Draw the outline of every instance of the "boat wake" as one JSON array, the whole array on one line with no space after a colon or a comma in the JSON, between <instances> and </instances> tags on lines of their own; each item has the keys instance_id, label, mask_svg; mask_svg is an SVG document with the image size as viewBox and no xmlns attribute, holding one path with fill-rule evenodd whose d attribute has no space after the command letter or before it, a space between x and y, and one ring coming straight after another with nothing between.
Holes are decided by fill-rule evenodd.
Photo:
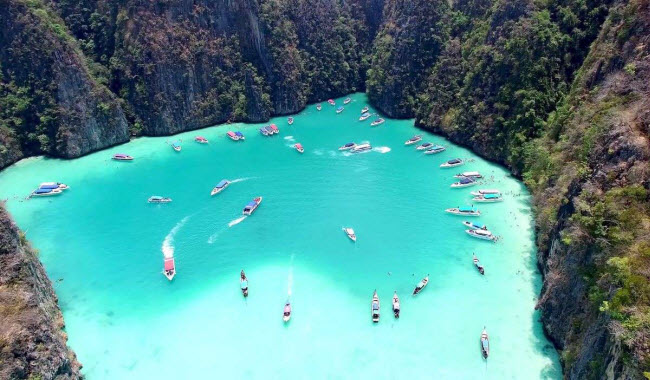
<instances>
[{"instance_id":1,"label":"boat wake","mask_svg":"<svg viewBox=\"0 0 650 380\"><path fill-rule=\"evenodd\" d=\"M248 216L243 216L238 218L234 220L233 220L228 223L228 227L231 227L242 222Z\"/></svg>"},{"instance_id":2,"label":"boat wake","mask_svg":"<svg viewBox=\"0 0 650 380\"><path fill-rule=\"evenodd\" d=\"M238 178L229 182L232 184L233 183L243 182L252 179L257 178L255 177L246 177L242 178Z\"/></svg>"},{"instance_id":3,"label":"boat wake","mask_svg":"<svg viewBox=\"0 0 650 380\"><path fill-rule=\"evenodd\" d=\"M323 154L323 151L321 149L317 149L313 151L314 154L320 156L324 155Z\"/></svg>"},{"instance_id":4,"label":"boat wake","mask_svg":"<svg viewBox=\"0 0 650 380\"><path fill-rule=\"evenodd\" d=\"M371 150L377 152L384 154L387 153L391 151L391 148L384 146L380 147L376 147Z\"/></svg>"},{"instance_id":5,"label":"boat wake","mask_svg":"<svg viewBox=\"0 0 650 380\"><path fill-rule=\"evenodd\" d=\"M190 217L191 216L186 216L177 223L170 231L166 236L161 246L161 250L165 258L173 257L175 249L174 242L174 238L178 231L180 230Z\"/></svg>"},{"instance_id":6,"label":"boat wake","mask_svg":"<svg viewBox=\"0 0 650 380\"><path fill-rule=\"evenodd\" d=\"M290 142L295 142L294 136L290 135L285 137L284 136L284 140L286 140Z\"/></svg>"}]
</instances>

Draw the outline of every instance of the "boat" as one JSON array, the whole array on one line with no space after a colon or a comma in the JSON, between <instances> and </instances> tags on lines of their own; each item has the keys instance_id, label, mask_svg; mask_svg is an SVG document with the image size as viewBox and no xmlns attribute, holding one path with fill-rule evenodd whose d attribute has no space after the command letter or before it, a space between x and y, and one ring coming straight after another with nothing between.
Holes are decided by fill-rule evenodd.
<instances>
[{"instance_id":1,"label":"boat","mask_svg":"<svg viewBox=\"0 0 650 380\"><path fill-rule=\"evenodd\" d=\"M243 133L239 131L238 131L236 132L235 133L235 134L238 138L240 140L245 140L245 137Z\"/></svg>"},{"instance_id":2,"label":"boat","mask_svg":"<svg viewBox=\"0 0 650 380\"><path fill-rule=\"evenodd\" d=\"M292 117L288 117L287 121L289 125L292 125L294 122L294 118Z\"/></svg>"},{"instance_id":3,"label":"boat","mask_svg":"<svg viewBox=\"0 0 650 380\"><path fill-rule=\"evenodd\" d=\"M449 208L444 211L455 215L477 216L480 216L480 211L476 209L473 207L459 207L455 208Z\"/></svg>"},{"instance_id":4,"label":"boat","mask_svg":"<svg viewBox=\"0 0 650 380\"><path fill-rule=\"evenodd\" d=\"M352 228L348 228L344 227L342 229L352 241L356 242L356 236L354 231Z\"/></svg>"},{"instance_id":5,"label":"boat","mask_svg":"<svg viewBox=\"0 0 650 380\"><path fill-rule=\"evenodd\" d=\"M65 190L70 188L65 184L58 182L44 182L39 185L39 189L54 189Z\"/></svg>"},{"instance_id":6,"label":"boat","mask_svg":"<svg viewBox=\"0 0 650 380\"><path fill-rule=\"evenodd\" d=\"M352 99L348 97L349 98L347 98L342 102L345 104L349 104L352 100Z\"/></svg>"},{"instance_id":7,"label":"boat","mask_svg":"<svg viewBox=\"0 0 650 380\"><path fill-rule=\"evenodd\" d=\"M173 200L171 198L159 196L151 196L148 200L149 203L169 203Z\"/></svg>"},{"instance_id":8,"label":"boat","mask_svg":"<svg viewBox=\"0 0 650 380\"><path fill-rule=\"evenodd\" d=\"M228 131L227 134L228 137L234 141L238 141L240 139L238 135L235 133L231 131Z\"/></svg>"},{"instance_id":9,"label":"boat","mask_svg":"<svg viewBox=\"0 0 650 380\"><path fill-rule=\"evenodd\" d=\"M278 127L274 124L270 124L267 128L267 130L270 128L274 134L279 134L279 132L280 132Z\"/></svg>"},{"instance_id":10,"label":"boat","mask_svg":"<svg viewBox=\"0 0 650 380\"><path fill-rule=\"evenodd\" d=\"M484 177L478 172L476 171L469 171L471 172L466 172L460 173L454 176L456 178L460 178L467 177L475 179L479 179Z\"/></svg>"},{"instance_id":11,"label":"boat","mask_svg":"<svg viewBox=\"0 0 650 380\"><path fill-rule=\"evenodd\" d=\"M484 268L480 263L478 258L473 253L473 263L481 275L484 275Z\"/></svg>"},{"instance_id":12,"label":"boat","mask_svg":"<svg viewBox=\"0 0 650 380\"><path fill-rule=\"evenodd\" d=\"M213 196L219 193L225 189L227 187L228 187L231 182L227 180L221 180L212 190L211 192L211 196Z\"/></svg>"},{"instance_id":13,"label":"boat","mask_svg":"<svg viewBox=\"0 0 650 380\"><path fill-rule=\"evenodd\" d=\"M418 142L422 140L422 136L420 135L416 135L414 136L405 142L405 145L411 145Z\"/></svg>"},{"instance_id":14,"label":"boat","mask_svg":"<svg viewBox=\"0 0 650 380\"><path fill-rule=\"evenodd\" d=\"M485 326L480 337L480 345L482 354L484 359L487 359L489 355L489 339L488 334L485 328Z\"/></svg>"},{"instance_id":15,"label":"boat","mask_svg":"<svg viewBox=\"0 0 650 380\"><path fill-rule=\"evenodd\" d=\"M434 146L429 148L425 150L424 154L435 154L440 153L446 150L447 149L443 146L437 145Z\"/></svg>"},{"instance_id":16,"label":"boat","mask_svg":"<svg viewBox=\"0 0 650 380\"><path fill-rule=\"evenodd\" d=\"M268 136L269 134L268 130L267 132L267 127L263 127L259 129L260 133L265 136Z\"/></svg>"},{"instance_id":17,"label":"boat","mask_svg":"<svg viewBox=\"0 0 650 380\"><path fill-rule=\"evenodd\" d=\"M196 142L203 144L207 144L208 142L208 141L205 137L201 136L196 136L195 139Z\"/></svg>"},{"instance_id":18,"label":"boat","mask_svg":"<svg viewBox=\"0 0 650 380\"><path fill-rule=\"evenodd\" d=\"M357 153L370 150L372 149L372 146L370 144L364 143L365 144L360 144L353 147L350 151L352 153Z\"/></svg>"},{"instance_id":19,"label":"boat","mask_svg":"<svg viewBox=\"0 0 650 380\"><path fill-rule=\"evenodd\" d=\"M329 99L328 102L331 106L334 106L336 104L334 100L333 99Z\"/></svg>"},{"instance_id":20,"label":"boat","mask_svg":"<svg viewBox=\"0 0 650 380\"><path fill-rule=\"evenodd\" d=\"M448 168L460 166L464 164L464 161L461 159L457 158L455 159L449 160L444 163L440 165L440 168Z\"/></svg>"},{"instance_id":21,"label":"boat","mask_svg":"<svg viewBox=\"0 0 650 380\"><path fill-rule=\"evenodd\" d=\"M489 194L499 194L501 193L500 190L494 189L479 189L481 190L471 192L470 194L474 196L484 195Z\"/></svg>"},{"instance_id":22,"label":"boat","mask_svg":"<svg viewBox=\"0 0 650 380\"><path fill-rule=\"evenodd\" d=\"M395 318L399 318L400 312L400 304L398 296L396 291L395 290L392 303L393 311Z\"/></svg>"},{"instance_id":23,"label":"boat","mask_svg":"<svg viewBox=\"0 0 650 380\"><path fill-rule=\"evenodd\" d=\"M486 229L488 228L484 225L477 224L473 222L465 221L461 222L467 227L473 229Z\"/></svg>"},{"instance_id":24,"label":"boat","mask_svg":"<svg viewBox=\"0 0 650 380\"><path fill-rule=\"evenodd\" d=\"M285 323L289 321L291 317L291 307L289 299L288 299L285 304L283 314L283 320Z\"/></svg>"},{"instance_id":25,"label":"boat","mask_svg":"<svg viewBox=\"0 0 650 380\"><path fill-rule=\"evenodd\" d=\"M496 236L492 234L489 230L485 229L469 229L465 231L465 232L471 236L475 237L476 238L484 240L495 241L496 243L497 238Z\"/></svg>"},{"instance_id":26,"label":"boat","mask_svg":"<svg viewBox=\"0 0 650 380\"><path fill-rule=\"evenodd\" d=\"M164 258L164 268L163 273L168 280L171 281L174 277L176 273L175 266L175 261L173 257L167 257L169 258Z\"/></svg>"},{"instance_id":27,"label":"boat","mask_svg":"<svg viewBox=\"0 0 650 380\"><path fill-rule=\"evenodd\" d=\"M484 195L479 195L472 198L473 201L487 203L491 203L503 201L503 198L501 194L486 194Z\"/></svg>"},{"instance_id":28,"label":"boat","mask_svg":"<svg viewBox=\"0 0 650 380\"><path fill-rule=\"evenodd\" d=\"M359 119L359 121L364 121L370 117L371 117L371 114L369 113L365 113L361 114L361 115Z\"/></svg>"},{"instance_id":29,"label":"boat","mask_svg":"<svg viewBox=\"0 0 650 380\"><path fill-rule=\"evenodd\" d=\"M429 142L426 142L416 147L416 150L425 150L429 148L433 147L434 144Z\"/></svg>"},{"instance_id":30,"label":"boat","mask_svg":"<svg viewBox=\"0 0 650 380\"><path fill-rule=\"evenodd\" d=\"M34 196L38 197L51 196L58 195L62 193L62 190L57 188L38 188L31 193L30 197L34 197Z\"/></svg>"},{"instance_id":31,"label":"boat","mask_svg":"<svg viewBox=\"0 0 650 380\"><path fill-rule=\"evenodd\" d=\"M250 202L247 204L243 210L243 214L246 215L252 215L252 214L258 207L261 202L263 198L261 196L255 198Z\"/></svg>"},{"instance_id":32,"label":"boat","mask_svg":"<svg viewBox=\"0 0 650 380\"><path fill-rule=\"evenodd\" d=\"M367 107L365 107L361 110L361 114L368 113L369 109L369 107L365 106Z\"/></svg>"},{"instance_id":33,"label":"boat","mask_svg":"<svg viewBox=\"0 0 650 380\"><path fill-rule=\"evenodd\" d=\"M371 311L372 319L374 323L378 323L379 322L380 314L380 303L379 298L377 294L377 291L375 290L372 298L371 307Z\"/></svg>"},{"instance_id":34,"label":"boat","mask_svg":"<svg viewBox=\"0 0 650 380\"><path fill-rule=\"evenodd\" d=\"M454 183L449 187L454 188L460 188L472 186L476 185L477 183L475 180L469 177L463 177L458 181Z\"/></svg>"},{"instance_id":35,"label":"boat","mask_svg":"<svg viewBox=\"0 0 650 380\"><path fill-rule=\"evenodd\" d=\"M338 148L339 151L349 150L355 147L356 145L356 143L352 142L350 142Z\"/></svg>"},{"instance_id":36,"label":"boat","mask_svg":"<svg viewBox=\"0 0 650 380\"><path fill-rule=\"evenodd\" d=\"M321 104L317 104L316 108L319 112L320 110L321 112L322 106Z\"/></svg>"},{"instance_id":37,"label":"boat","mask_svg":"<svg viewBox=\"0 0 650 380\"><path fill-rule=\"evenodd\" d=\"M112 157L113 160L122 161L129 161L133 160L133 157L126 154L125 154L117 153L119 154L114 154Z\"/></svg>"},{"instance_id":38,"label":"boat","mask_svg":"<svg viewBox=\"0 0 650 380\"><path fill-rule=\"evenodd\" d=\"M182 148L180 141L176 141L172 143L172 147L176 152L180 152Z\"/></svg>"},{"instance_id":39,"label":"boat","mask_svg":"<svg viewBox=\"0 0 650 380\"><path fill-rule=\"evenodd\" d=\"M341 106L336 109L336 113L339 114L345 109L343 108L345 107Z\"/></svg>"},{"instance_id":40,"label":"boat","mask_svg":"<svg viewBox=\"0 0 650 380\"><path fill-rule=\"evenodd\" d=\"M240 287L244 297L247 297L248 295L248 280L243 269L242 268L240 275Z\"/></svg>"},{"instance_id":41,"label":"boat","mask_svg":"<svg viewBox=\"0 0 650 380\"><path fill-rule=\"evenodd\" d=\"M385 121L385 119L381 118L379 118L375 120L370 124L371 127L379 125L384 123Z\"/></svg>"},{"instance_id":42,"label":"boat","mask_svg":"<svg viewBox=\"0 0 650 380\"><path fill-rule=\"evenodd\" d=\"M298 143L294 145L295 149L300 153L303 153L304 151L304 150L303 146L299 143Z\"/></svg>"},{"instance_id":43,"label":"boat","mask_svg":"<svg viewBox=\"0 0 650 380\"><path fill-rule=\"evenodd\" d=\"M429 275L428 275L420 281L415 288L413 292L413 295L417 295L420 291L421 292L424 287L428 284L429 280Z\"/></svg>"}]
</instances>

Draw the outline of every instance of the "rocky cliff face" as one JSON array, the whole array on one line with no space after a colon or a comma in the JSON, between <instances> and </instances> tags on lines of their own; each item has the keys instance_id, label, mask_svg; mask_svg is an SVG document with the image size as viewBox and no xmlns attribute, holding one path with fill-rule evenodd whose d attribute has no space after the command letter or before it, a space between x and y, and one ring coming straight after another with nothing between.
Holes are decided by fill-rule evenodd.
<instances>
[{"instance_id":1,"label":"rocky cliff face","mask_svg":"<svg viewBox=\"0 0 650 380\"><path fill-rule=\"evenodd\" d=\"M44 154L68 158L77 157L83 154L128 140L128 125L116 97L106 88L93 79L83 57L65 31L65 27L60 19L46 11L41 3L1 0L0 8L0 169L25 155Z\"/></svg>"},{"instance_id":2,"label":"rocky cliff face","mask_svg":"<svg viewBox=\"0 0 650 380\"><path fill-rule=\"evenodd\" d=\"M0 379L75 379L80 378L79 370L81 366L77 361L74 353L66 347L67 336L62 330L64 324L51 283L47 277L34 251L25 240L2 205L0 205L0 269L0 329Z\"/></svg>"}]
</instances>

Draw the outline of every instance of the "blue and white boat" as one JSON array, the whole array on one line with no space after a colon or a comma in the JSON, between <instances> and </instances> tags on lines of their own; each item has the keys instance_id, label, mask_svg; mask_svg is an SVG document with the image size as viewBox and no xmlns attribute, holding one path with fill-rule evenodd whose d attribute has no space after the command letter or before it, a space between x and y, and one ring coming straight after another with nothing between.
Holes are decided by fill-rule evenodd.
<instances>
[{"instance_id":1,"label":"blue and white boat","mask_svg":"<svg viewBox=\"0 0 650 380\"><path fill-rule=\"evenodd\" d=\"M374 120L370 125L372 127L383 124L385 121L386 120L382 118L378 118Z\"/></svg>"},{"instance_id":2,"label":"blue and white boat","mask_svg":"<svg viewBox=\"0 0 650 380\"><path fill-rule=\"evenodd\" d=\"M172 143L172 147L176 152L180 152L182 148L181 143L180 141L176 141Z\"/></svg>"},{"instance_id":3,"label":"blue and white boat","mask_svg":"<svg viewBox=\"0 0 650 380\"><path fill-rule=\"evenodd\" d=\"M226 180L222 180L212 189L211 194L211 196L213 196L219 193L229 186L230 182L231 181Z\"/></svg>"},{"instance_id":4,"label":"blue and white boat","mask_svg":"<svg viewBox=\"0 0 650 380\"><path fill-rule=\"evenodd\" d=\"M366 113L361 114L360 119L359 117L359 121L364 121L372 116L371 115L371 114L366 112Z\"/></svg>"},{"instance_id":5,"label":"blue and white boat","mask_svg":"<svg viewBox=\"0 0 650 380\"><path fill-rule=\"evenodd\" d=\"M336 113L339 114L342 112L343 112L344 108L343 106L339 106L336 110Z\"/></svg>"},{"instance_id":6,"label":"blue and white boat","mask_svg":"<svg viewBox=\"0 0 650 380\"><path fill-rule=\"evenodd\" d=\"M69 188L66 184L61 183L57 182L44 182L39 185L39 189L54 189L65 190Z\"/></svg>"},{"instance_id":7,"label":"blue and white boat","mask_svg":"<svg viewBox=\"0 0 650 380\"><path fill-rule=\"evenodd\" d=\"M458 158L454 159L452 159L440 165L441 168L448 168L460 166L464 164L464 162L462 159Z\"/></svg>"},{"instance_id":8,"label":"blue and white boat","mask_svg":"<svg viewBox=\"0 0 650 380\"><path fill-rule=\"evenodd\" d=\"M416 147L417 150L425 150L429 148L433 147L434 144L429 142L426 142Z\"/></svg>"},{"instance_id":9,"label":"blue and white boat","mask_svg":"<svg viewBox=\"0 0 650 380\"><path fill-rule=\"evenodd\" d=\"M473 207L468 207L464 206L466 207L463 207L449 208L444 211L455 215L474 216L480 216L481 214L479 210Z\"/></svg>"},{"instance_id":10,"label":"blue and white boat","mask_svg":"<svg viewBox=\"0 0 650 380\"><path fill-rule=\"evenodd\" d=\"M440 153L446 150L445 146L435 145L425 150L424 154L428 154L427 155L431 154L435 154Z\"/></svg>"},{"instance_id":11,"label":"blue and white boat","mask_svg":"<svg viewBox=\"0 0 650 380\"><path fill-rule=\"evenodd\" d=\"M245 137L243 133L239 131L238 131L234 133L238 138L238 140L245 140Z\"/></svg>"},{"instance_id":12,"label":"blue and white boat","mask_svg":"<svg viewBox=\"0 0 650 380\"><path fill-rule=\"evenodd\" d=\"M411 145L416 143L422 140L422 135L416 135L403 143L406 145Z\"/></svg>"},{"instance_id":13,"label":"blue and white boat","mask_svg":"<svg viewBox=\"0 0 650 380\"><path fill-rule=\"evenodd\" d=\"M501 193L500 190L496 189L479 189L481 190L474 191L470 193L471 195L476 196L490 194L499 194Z\"/></svg>"},{"instance_id":14,"label":"blue and white boat","mask_svg":"<svg viewBox=\"0 0 650 380\"><path fill-rule=\"evenodd\" d=\"M488 228L484 225L481 225L476 223L467 221L463 221L462 223L467 227L473 229L486 229Z\"/></svg>"},{"instance_id":15,"label":"blue and white boat","mask_svg":"<svg viewBox=\"0 0 650 380\"><path fill-rule=\"evenodd\" d=\"M255 198L245 206L243 210L243 214L246 215L250 216L258 207L262 200L262 196Z\"/></svg>"},{"instance_id":16,"label":"blue and white boat","mask_svg":"<svg viewBox=\"0 0 650 380\"><path fill-rule=\"evenodd\" d=\"M267 127L263 127L259 129L260 133L265 136L268 136L269 134L266 128Z\"/></svg>"},{"instance_id":17,"label":"blue and white boat","mask_svg":"<svg viewBox=\"0 0 650 380\"><path fill-rule=\"evenodd\" d=\"M117 153L119 154L114 154L112 157L113 160L122 161L129 161L133 160L133 157L129 155L125 154Z\"/></svg>"},{"instance_id":18,"label":"blue and white boat","mask_svg":"<svg viewBox=\"0 0 650 380\"><path fill-rule=\"evenodd\" d=\"M368 113L369 109L369 107L365 106L367 107L362 108L361 113L362 114Z\"/></svg>"},{"instance_id":19,"label":"blue and white boat","mask_svg":"<svg viewBox=\"0 0 650 380\"><path fill-rule=\"evenodd\" d=\"M352 142L350 142L338 148L339 151L349 150L354 148L356 145L356 143Z\"/></svg>"},{"instance_id":20,"label":"blue and white boat","mask_svg":"<svg viewBox=\"0 0 650 380\"><path fill-rule=\"evenodd\" d=\"M492 203L499 202L503 201L503 197L500 193L498 194L488 194L475 196L472 200L477 202L488 203Z\"/></svg>"},{"instance_id":21,"label":"blue and white boat","mask_svg":"<svg viewBox=\"0 0 650 380\"><path fill-rule=\"evenodd\" d=\"M149 203L169 203L173 200L171 198L159 196L151 196L148 200Z\"/></svg>"},{"instance_id":22,"label":"blue and white boat","mask_svg":"<svg viewBox=\"0 0 650 380\"><path fill-rule=\"evenodd\" d=\"M469 177L463 177L458 181L456 182L451 185L451 188L460 188L472 186L476 185L477 183L475 180Z\"/></svg>"},{"instance_id":23,"label":"blue and white boat","mask_svg":"<svg viewBox=\"0 0 650 380\"><path fill-rule=\"evenodd\" d=\"M62 192L62 190L57 188L38 188L31 193L30 197L40 197L49 196L60 195Z\"/></svg>"}]
</instances>

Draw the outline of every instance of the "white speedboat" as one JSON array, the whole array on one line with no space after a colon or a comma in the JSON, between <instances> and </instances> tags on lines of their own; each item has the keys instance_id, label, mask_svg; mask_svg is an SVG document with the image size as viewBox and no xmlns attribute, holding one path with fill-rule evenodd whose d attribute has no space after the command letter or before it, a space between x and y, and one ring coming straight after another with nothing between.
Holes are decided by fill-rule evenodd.
<instances>
[{"instance_id":1,"label":"white speedboat","mask_svg":"<svg viewBox=\"0 0 650 380\"><path fill-rule=\"evenodd\" d=\"M168 257L170 258L164 258L164 268L163 273L168 280L171 281L174 277L176 273L175 266L175 261L173 257Z\"/></svg>"},{"instance_id":2,"label":"white speedboat","mask_svg":"<svg viewBox=\"0 0 650 380\"><path fill-rule=\"evenodd\" d=\"M473 263L481 275L484 275L484 268L480 263L478 258L473 253Z\"/></svg>"},{"instance_id":3,"label":"white speedboat","mask_svg":"<svg viewBox=\"0 0 650 380\"><path fill-rule=\"evenodd\" d=\"M289 299L288 299L285 304L285 306L283 312L283 320L285 323L289 321L291 317L291 305Z\"/></svg>"},{"instance_id":4,"label":"white speedboat","mask_svg":"<svg viewBox=\"0 0 650 380\"><path fill-rule=\"evenodd\" d=\"M254 198L252 201L247 204L243 210L243 214L246 215L250 216L257 209L261 202L263 198L261 196Z\"/></svg>"},{"instance_id":5,"label":"white speedboat","mask_svg":"<svg viewBox=\"0 0 650 380\"><path fill-rule=\"evenodd\" d=\"M350 239L354 242L356 242L356 238L357 240L354 230L351 228L342 227L343 230Z\"/></svg>"},{"instance_id":6,"label":"white speedboat","mask_svg":"<svg viewBox=\"0 0 650 380\"><path fill-rule=\"evenodd\" d=\"M441 168L448 168L460 166L464 164L464 161L461 159L458 158L450 160L440 165Z\"/></svg>"},{"instance_id":7,"label":"white speedboat","mask_svg":"<svg viewBox=\"0 0 650 380\"><path fill-rule=\"evenodd\" d=\"M475 196L475 197L471 199L476 202L489 203L499 202L503 201L503 198L501 194L484 194L486 195L481 195Z\"/></svg>"},{"instance_id":8,"label":"white speedboat","mask_svg":"<svg viewBox=\"0 0 650 380\"><path fill-rule=\"evenodd\" d=\"M248 296L248 280L243 269L242 269L240 273L240 287L242 291L243 296L246 297Z\"/></svg>"},{"instance_id":9,"label":"white speedboat","mask_svg":"<svg viewBox=\"0 0 650 380\"><path fill-rule=\"evenodd\" d=\"M429 275L428 275L418 283L415 288L413 292L413 295L416 295L423 290L424 286L425 288L429 281Z\"/></svg>"},{"instance_id":10,"label":"white speedboat","mask_svg":"<svg viewBox=\"0 0 650 380\"><path fill-rule=\"evenodd\" d=\"M383 124L385 121L385 119L381 118L377 118L379 119L375 119L370 125L372 127Z\"/></svg>"},{"instance_id":11,"label":"white speedboat","mask_svg":"<svg viewBox=\"0 0 650 380\"><path fill-rule=\"evenodd\" d=\"M393 310L395 318L399 318L400 312L400 303L399 298L396 291L395 290L392 303L393 307Z\"/></svg>"},{"instance_id":12,"label":"white speedboat","mask_svg":"<svg viewBox=\"0 0 650 380\"><path fill-rule=\"evenodd\" d=\"M368 113L369 109L369 107L365 106L367 107L365 107L361 110L361 114Z\"/></svg>"},{"instance_id":13,"label":"white speedboat","mask_svg":"<svg viewBox=\"0 0 650 380\"><path fill-rule=\"evenodd\" d=\"M492 241L496 241L497 237L490 232L489 230L485 229L469 229L465 231L469 235L479 239Z\"/></svg>"},{"instance_id":14,"label":"white speedboat","mask_svg":"<svg viewBox=\"0 0 650 380\"><path fill-rule=\"evenodd\" d=\"M293 117L289 117L288 120L288 124L291 125L294 123L294 119Z\"/></svg>"},{"instance_id":15,"label":"white speedboat","mask_svg":"<svg viewBox=\"0 0 650 380\"><path fill-rule=\"evenodd\" d=\"M328 101L328 105L329 103L332 107L333 106L336 104L334 100L333 99L329 99Z\"/></svg>"},{"instance_id":16,"label":"white speedboat","mask_svg":"<svg viewBox=\"0 0 650 380\"><path fill-rule=\"evenodd\" d=\"M489 339L488 334L485 328L485 326L481 334L480 340L480 344L482 355L485 359L487 359L489 355Z\"/></svg>"},{"instance_id":17,"label":"white speedboat","mask_svg":"<svg viewBox=\"0 0 650 380\"><path fill-rule=\"evenodd\" d=\"M446 150L446 148L442 146L436 145L425 150L424 154L428 154L427 155L440 153Z\"/></svg>"},{"instance_id":18,"label":"white speedboat","mask_svg":"<svg viewBox=\"0 0 650 380\"><path fill-rule=\"evenodd\" d=\"M261 135L262 134L264 136L269 136L269 130L268 132L267 127L263 127L259 129Z\"/></svg>"},{"instance_id":19,"label":"white speedboat","mask_svg":"<svg viewBox=\"0 0 650 380\"><path fill-rule=\"evenodd\" d=\"M322 107L323 106L319 103L318 105L317 103L316 109L319 111L321 111Z\"/></svg>"},{"instance_id":20,"label":"white speedboat","mask_svg":"<svg viewBox=\"0 0 650 380\"><path fill-rule=\"evenodd\" d=\"M229 186L230 182L231 181L226 180L222 180L212 189L211 194L211 196L213 196L219 193Z\"/></svg>"},{"instance_id":21,"label":"white speedboat","mask_svg":"<svg viewBox=\"0 0 650 380\"><path fill-rule=\"evenodd\" d=\"M38 188L31 193L30 197L41 197L59 195L63 192L59 189L57 188Z\"/></svg>"},{"instance_id":22,"label":"white speedboat","mask_svg":"<svg viewBox=\"0 0 650 380\"><path fill-rule=\"evenodd\" d=\"M429 142L426 142L416 147L417 150L425 150L429 148L433 147L434 144Z\"/></svg>"},{"instance_id":23,"label":"white speedboat","mask_svg":"<svg viewBox=\"0 0 650 380\"><path fill-rule=\"evenodd\" d=\"M343 112L344 108L345 107L341 106L336 109L336 113L339 114L342 112Z\"/></svg>"},{"instance_id":24,"label":"white speedboat","mask_svg":"<svg viewBox=\"0 0 650 380\"><path fill-rule=\"evenodd\" d=\"M361 144L357 145L350 150L351 153L357 153L370 150L372 149L372 146L370 144L364 143L366 144Z\"/></svg>"},{"instance_id":25,"label":"white speedboat","mask_svg":"<svg viewBox=\"0 0 650 380\"><path fill-rule=\"evenodd\" d=\"M364 113L360 116L359 121L364 121L371 117L371 114L369 113Z\"/></svg>"},{"instance_id":26,"label":"white speedboat","mask_svg":"<svg viewBox=\"0 0 650 380\"><path fill-rule=\"evenodd\" d=\"M475 171L468 171L470 172L465 172L457 174L453 177L457 178L470 177L468 178L479 179L484 177L479 173L480 172Z\"/></svg>"},{"instance_id":27,"label":"white speedboat","mask_svg":"<svg viewBox=\"0 0 650 380\"><path fill-rule=\"evenodd\" d=\"M411 145L416 143L422 140L422 136L420 135L416 135L409 139L410 140L405 141L405 145Z\"/></svg>"},{"instance_id":28,"label":"white speedboat","mask_svg":"<svg viewBox=\"0 0 650 380\"><path fill-rule=\"evenodd\" d=\"M171 198L159 196L151 196L148 200L149 203L169 203L173 200Z\"/></svg>"},{"instance_id":29,"label":"white speedboat","mask_svg":"<svg viewBox=\"0 0 650 380\"><path fill-rule=\"evenodd\" d=\"M476 196L490 194L499 194L501 193L500 190L494 189L482 189L475 191L471 192L471 195Z\"/></svg>"},{"instance_id":30,"label":"white speedboat","mask_svg":"<svg viewBox=\"0 0 650 380\"><path fill-rule=\"evenodd\" d=\"M477 183L475 180L469 177L463 177L458 181L456 182L451 185L451 188L462 188L476 185Z\"/></svg>"},{"instance_id":31,"label":"white speedboat","mask_svg":"<svg viewBox=\"0 0 650 380\"><path fill-rule=\"evenodd\" d=\"M203 144L207 144L209 142L205 137L201 136L196 136L195 139L196 142Z\"/></svg>"},{"instance_id":32,"label":"white speedboat","mask_svg":"<svg viewBox=\"0 0 650 380\"><path fill-rule=\"evenodd\" d=\"M481 214L479 210L474 208L475 207L459 207L455 208L449 208L444 211L455 215L474 216L480 216L480 213Z\"/></svg>"},{"instance_id":33,"label":"white speedboat","mask_svg":"<svg viewBox=\"0 0 650 380\"><path fill-rule=\"evenodd\" d=\"M181 143L180 141L176 141L171 144L171 145L175 152L180 152L182 148Z\"/></svg>"},{"instance_id":34,"label":"white speedboat","mask_svg":"<svg viewBox=\"0 0 650 380\"><path fill-rule=\"evenodd\" d=\"M133 157L129 155L125 154L117 153L119 154L114 154L112 157L113 160L122 161L129 161L133 160Z\"/></svg>"},{"instance_id":35,"label":"white speedboat","mask_svg":"<svg viewBox=\"0 0 650 380\"><path fill-rule=\"evenodd\" d=\"M353 149L356 145L356 143L352 142L350 142L338 148L339 151L343 151Z\"/></svg>"},{"instance_id":36,"label":"white speedboat","mask_svg":"<svg viewBox=\"0 0 650 380\"><path fill-rule=\"evenodd\" d=\"M348 97L349 98L347 98L342 102L345 104L349 104L352 100L352 99Z\"/></svg>"},{"instance_id":37,"label":"white speedboat","mask_svg":"<svg viewBox=\"0 0 650 380\"><path fill-rule=\"evenodd\" d=\"M39 189L53 189L66 190L70 188L65 184L57 182L44 182L39 185Z\"/></svg>"},{"instance_id":38,"label":"white speedboat","mask_svg":"<svg viewBox=\"0 0 650 380\"><path fill-rule=\"evenodd\" d=\"M380 314L380 303L379 298L377 294L377 291L375 290L372 298L371 307L371 313L372 319L374 323L378 323L379 322Z\"/></svg>"}]
</instances>

